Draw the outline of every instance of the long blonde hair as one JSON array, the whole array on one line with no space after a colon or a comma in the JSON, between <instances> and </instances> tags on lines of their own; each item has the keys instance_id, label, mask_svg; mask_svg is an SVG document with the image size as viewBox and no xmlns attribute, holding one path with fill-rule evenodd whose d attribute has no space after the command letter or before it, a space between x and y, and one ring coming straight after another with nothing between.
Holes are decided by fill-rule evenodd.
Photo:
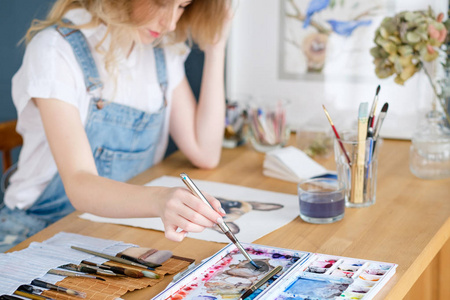
<instances>
[{"instance_id":1,"label":"long blonde hair","mask_svg":"<svg viewBox=\"0 0 450 300\"><path fill-rule=\"evenodd\" d=\"M113 70L117 59L117 51L123 51L127 53L133 44L138 39L136 28L159 13L164 13L164 9L173 5L174 0L57 0L52 7L45 20L33 20L31 26L28 30L25 37L26 43L29 43L35 34L44 29L50 26L57 25L63 25L62 18L69 10L77 8L85 8L92 16L91 22L85 24L70 26L75 29L90 28L95 27L102 23L106 25L107 32L99 44L95 45L95 49L99 51L101 45L109 34L111 37L111 43L105 55L105 66L108 71ZM173 42L182 42L187 40L191 40L196 43L202 48L209 43L213 43L218 33L222 30L222 26L227 14L227 2L230 0L194 0L191 4L185 8L185 11L177 23L177 28L173 34ZM132 19L133 5L146 4L147 6L145 11L149 13L141 20Z\"/></svg>"}]
</instances>

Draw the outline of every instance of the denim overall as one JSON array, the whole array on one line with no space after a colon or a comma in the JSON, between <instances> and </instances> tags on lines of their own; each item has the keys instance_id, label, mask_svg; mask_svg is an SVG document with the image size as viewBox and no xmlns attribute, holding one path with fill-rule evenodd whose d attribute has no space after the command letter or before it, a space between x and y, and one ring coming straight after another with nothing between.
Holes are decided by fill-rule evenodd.
<instances>
[{"instance_id":1,"label":"denim overall","mask_svg":"<svg viewBox=\"0 0 450 300\"><path fill-rule=\"evenodd\" d=\"M159 83L163 92L164 100L162 105L157 112L150 114L134 108L96 98L91 98L85 129L95 160L98 175L118 181L126 181L153 165L155 150L161 137L167 103L165 96L167 85L167 78L164 52L162 48L154 48L156 68ZM74 211L74 209L66 195L62 181L58 172L50 182L34 204L27 210L16 209L12 210L5 206L0 212L0 252L3 252L36 233L56 221ZM89 92L102 87L96 66L84 36L79 30L62 27L55 27L59 32L71 45L83 72L86 88Z\"/></svg>"}]
</instances>

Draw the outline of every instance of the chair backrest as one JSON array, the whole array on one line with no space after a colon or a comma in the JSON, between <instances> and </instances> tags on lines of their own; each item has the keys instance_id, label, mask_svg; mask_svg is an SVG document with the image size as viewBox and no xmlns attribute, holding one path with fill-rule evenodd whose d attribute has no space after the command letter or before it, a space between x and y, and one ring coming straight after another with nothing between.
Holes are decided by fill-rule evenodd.
<instances>
[{"instance_id":1,"label":"chair backrest","mask_svg":"<svg viewBox=\"0 0 450 300\"><path fill-rule=\"evenodd\" d=\"M13 120L11 121L0 122L0 151L2 152L3 174L12 164L12 158L11 153L13 149L17 147L22 145L23 141L21 136L16 132L16 127L17 121Z\"/></svg>"}]
</instances>

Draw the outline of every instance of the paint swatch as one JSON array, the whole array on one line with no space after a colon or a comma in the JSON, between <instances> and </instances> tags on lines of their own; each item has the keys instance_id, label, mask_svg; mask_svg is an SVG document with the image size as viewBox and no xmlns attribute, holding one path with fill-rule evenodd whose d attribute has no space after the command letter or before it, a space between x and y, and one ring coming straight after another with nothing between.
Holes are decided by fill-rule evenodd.
<instances>
[{"instance_id":1,"label":"paint swatch","mask_svg":"<svg viewBox=\"0 0 450 300\"><path fill-rule=\"evenodd\" d=\"M257 245L249 245L243 244L244 248L255 262L263 266L259 269L255 269L236 248L232 243L179 280L171 288L167 289L153 299L166 300L197 299L219 300L226 299L239 299L240 295L263 277L271 270L277 266L282 266L283 270L272 278L278 278L293 266L306 260L309 253ZM271 279L246 299L251 299L257 296L275 280Z\"/></svg>"},{"instance_id":2,"label":"paint swatch","mask_svg":"<svg viewBox=\"0 0 450 300\"><path fill-rule=\"evenodd\" d=\"M336 299L371 299L393 275L397 266L397 264L376 262L365 260L319 254L314 254L304 265L298 266L287 273L274 284L270 288L260 299L275 300L292 300L313 299L317 300Z\"/></svg>"},{"instance_id":3,"label":"paint swatch","mask_svg":"<svg viewBox=\"0 0 450 300\"><path fill-rule=\"evenodd\" d=\"M396 264L314 253L250 244L243 244L246 250L254 261L264 266L260 269L254 269L232 243L186 274L153 299L160 300L182 300L186 299L205 300L237 300L251 286L279 264L284 269L252 294L246 300L293 300L358 299L372 299L376 294L394 274L397 266Z\"/></svg>"}]
</instances>

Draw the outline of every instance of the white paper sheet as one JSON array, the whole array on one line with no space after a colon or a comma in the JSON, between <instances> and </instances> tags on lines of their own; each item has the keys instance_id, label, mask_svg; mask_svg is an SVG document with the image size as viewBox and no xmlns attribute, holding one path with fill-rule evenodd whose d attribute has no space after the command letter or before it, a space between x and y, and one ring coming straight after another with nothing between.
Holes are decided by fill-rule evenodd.
<instances>
[{"instance_id":1,"label":"white paper sheet","mask_svg":"<svg viewBox=\"0 0 450 300\"><path fill-rule=\"evenodd\" d=\"M282 148L273 150L266 153L263 165L263 174L267 176L289 181L296 182L313 177L332 173L312 159L305 153L299 149L293 146L289 146Z\"/></svg>"},{"instance_id":2,"label":"white paper sheet","mask_svg":"<svg viewBox=\"0 0 450 300\"><path fill-rule=\"evenodd\" d=\"M240 208L235 207L224 219L231 229L238 228L239 232L234 234L242 242L249 243L285 225L294 219L299 215L299 207L297 195L272 192L234 185L198 180L191 178L200 190L216 197L239 202L227 202ZM164 231L164 227L160 218L129 218L123 219L98 217L94 215L85 213L79 217L96 222L119 224ZM211 241L229 243L228 238L221 232L209 228L200 233L189 233L189 237L199 239ZM179 177L164 176L146 184L151 186L186 187Z\"/></svg>"},{"instance_id":3,"label":"white paper sheet","mask_svg":"<svg viewBox=\"0 0 450 300\"><path fill-rule=\"evenodd\" d=\"M2 276L0 282L0 295L6 294L11 295L21 284L29 284L34 279L38 278L46 282L55 284L64 278L58 275L47 274L47 270L69 263L79 264L83 260L87 259L95 263L101 264L109 260L97 257L87 253L71 249L72 245L108 254L113 255L131 247L136 247L136 245L110 240L96 238L70 233L60 232L51 238L41 243L33 242L26 248L22 250L9 253L0 253L0 268L6 276Z\"/></svg>"}]
</instances>

